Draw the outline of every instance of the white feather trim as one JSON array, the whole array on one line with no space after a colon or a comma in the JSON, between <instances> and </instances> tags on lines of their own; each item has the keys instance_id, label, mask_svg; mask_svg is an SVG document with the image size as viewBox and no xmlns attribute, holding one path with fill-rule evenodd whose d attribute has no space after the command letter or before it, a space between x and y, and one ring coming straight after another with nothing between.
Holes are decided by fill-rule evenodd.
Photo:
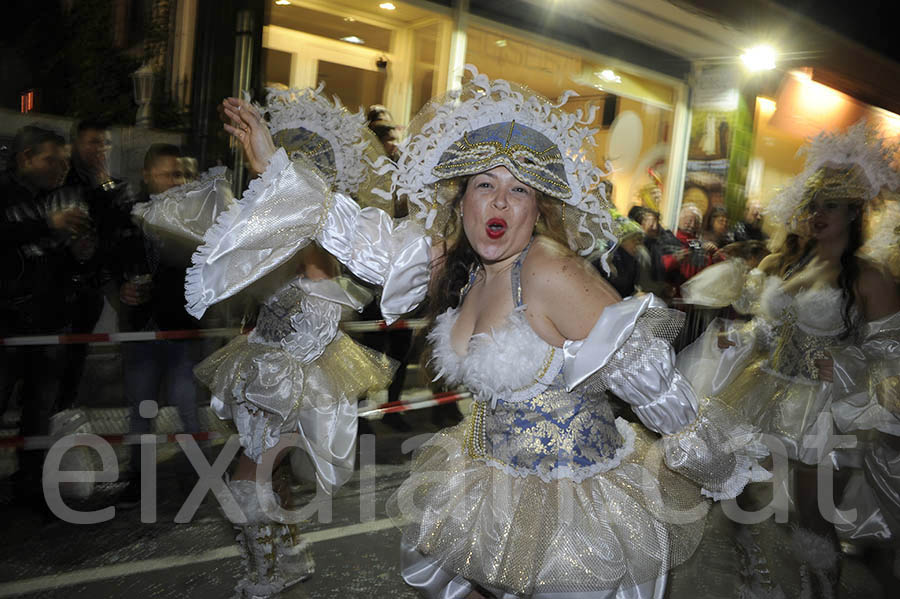
<instances>
[{"instance_id":1,"label":"white feather trim","mask_svg":"<svg viewBox=\"0 0 900 599\"><path fill-rule=\"evenodd\" d=\"M487 333L473 335L468 344L468 353L464 356L458 356L451 346L451 332L458 316L458 309L451 309L438 317L435 325L428 338L433 344L433 359L438 369L438 376L450 384L464 384L482 401L522 401L533 396L553 380L562 367L562 353L538 337L527 321L524 305L514 309L503 324Z\"/></svg>"},{"instance_id":2,"label":"white feather trim","mask_svg":"<svg viewBox=\"0 0 900 599\"><path fill-rule=\"evenodd\" d=\"M335 157L336 178L334 182L334 190L354 196L369 176L369 170L374 168L381 175L393 170L393 163L385 156L379 157L375 164L369 164L365 151L373 142L377 143L367 125L366 117L361 109L353 113L343 106L336 95L332 101L323 94L324 82L318 88L294 89L283 90L267 88L266 108L258 108L269 115L269 130L273 135L280 131L300 127L316 134L329 142ZM384 190L371 190L384 199L390 199L390 193Z\"/></svg>"}]
</instances>

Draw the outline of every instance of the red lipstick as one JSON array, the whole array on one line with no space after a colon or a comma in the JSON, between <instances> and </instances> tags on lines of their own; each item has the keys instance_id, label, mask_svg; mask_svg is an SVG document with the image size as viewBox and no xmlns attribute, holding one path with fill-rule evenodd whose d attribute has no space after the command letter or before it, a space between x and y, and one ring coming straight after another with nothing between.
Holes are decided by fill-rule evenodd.
<instances>
[{"instance_id":1,"label":"red lipstick","mask_svg":"<svg viewBox=\"0 0 900 599\"><path fill-rule=\"evenodd\" d=\"M486 233L489 238L493 239L497 239L503 236L507 227L506 221L500 218L490 218L486 224Z\"/></svg>"}]
</instances>

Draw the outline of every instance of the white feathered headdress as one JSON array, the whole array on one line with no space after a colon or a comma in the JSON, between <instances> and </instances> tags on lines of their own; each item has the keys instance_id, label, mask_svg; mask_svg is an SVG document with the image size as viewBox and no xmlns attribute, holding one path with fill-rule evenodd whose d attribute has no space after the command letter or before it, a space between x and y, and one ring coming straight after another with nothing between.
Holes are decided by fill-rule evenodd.
<instances>
[{"instance_id":1,"label":"white feathered headdress","mask_svg":"<svg viewBox=\"0 0 900 599\"><path fill-rule=\"evenodd\" d=\"M807 155L804 170L779 191L766 208L766 214L777 222L790 226L797 219L798 211L805 203L822 194L833 199L841 198L867 201L876 197L883 189L896 190L900 185L900 174L891 166L897 148L886 140L874 129L868 126L864 119L842 132L821 132L799 151Z\"/></svg>"}]
</instances>

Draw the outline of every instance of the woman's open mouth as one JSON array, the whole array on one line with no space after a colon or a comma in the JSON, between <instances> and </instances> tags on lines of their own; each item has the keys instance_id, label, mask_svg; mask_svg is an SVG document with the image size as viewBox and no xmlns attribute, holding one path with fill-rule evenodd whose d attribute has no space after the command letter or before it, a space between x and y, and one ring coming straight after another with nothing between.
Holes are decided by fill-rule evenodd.
<instances>
[{"instance_id":1,"label":"woman's open mouth","mask_svg":"<svg viewBox=\"0 0 900 599\"><path fill-rule=\"evenodd\" d=\"M506 221L500 218L492 218L487 221L486 228L486 232L489 238L493 239L497 239L503 236L507 227Z\"/></svg>"}]
</instances>

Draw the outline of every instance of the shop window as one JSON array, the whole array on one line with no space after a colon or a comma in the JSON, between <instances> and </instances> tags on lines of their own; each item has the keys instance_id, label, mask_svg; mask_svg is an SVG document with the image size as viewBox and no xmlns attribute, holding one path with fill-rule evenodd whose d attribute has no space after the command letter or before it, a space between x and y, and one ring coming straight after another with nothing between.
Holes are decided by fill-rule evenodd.
<instances>
[{"instance_id":1,"label":"shop window","mask_svg":"<svg viewBox=\"0 0 900 599\"><path fill-rule=\"evenodd\" d=\"M441 28L437 22L428 26L414 30L414 43L411 111L413 115L438 92L436 71L440 46L443 41L441 35Z\"/></svg>"}]
</instances>

